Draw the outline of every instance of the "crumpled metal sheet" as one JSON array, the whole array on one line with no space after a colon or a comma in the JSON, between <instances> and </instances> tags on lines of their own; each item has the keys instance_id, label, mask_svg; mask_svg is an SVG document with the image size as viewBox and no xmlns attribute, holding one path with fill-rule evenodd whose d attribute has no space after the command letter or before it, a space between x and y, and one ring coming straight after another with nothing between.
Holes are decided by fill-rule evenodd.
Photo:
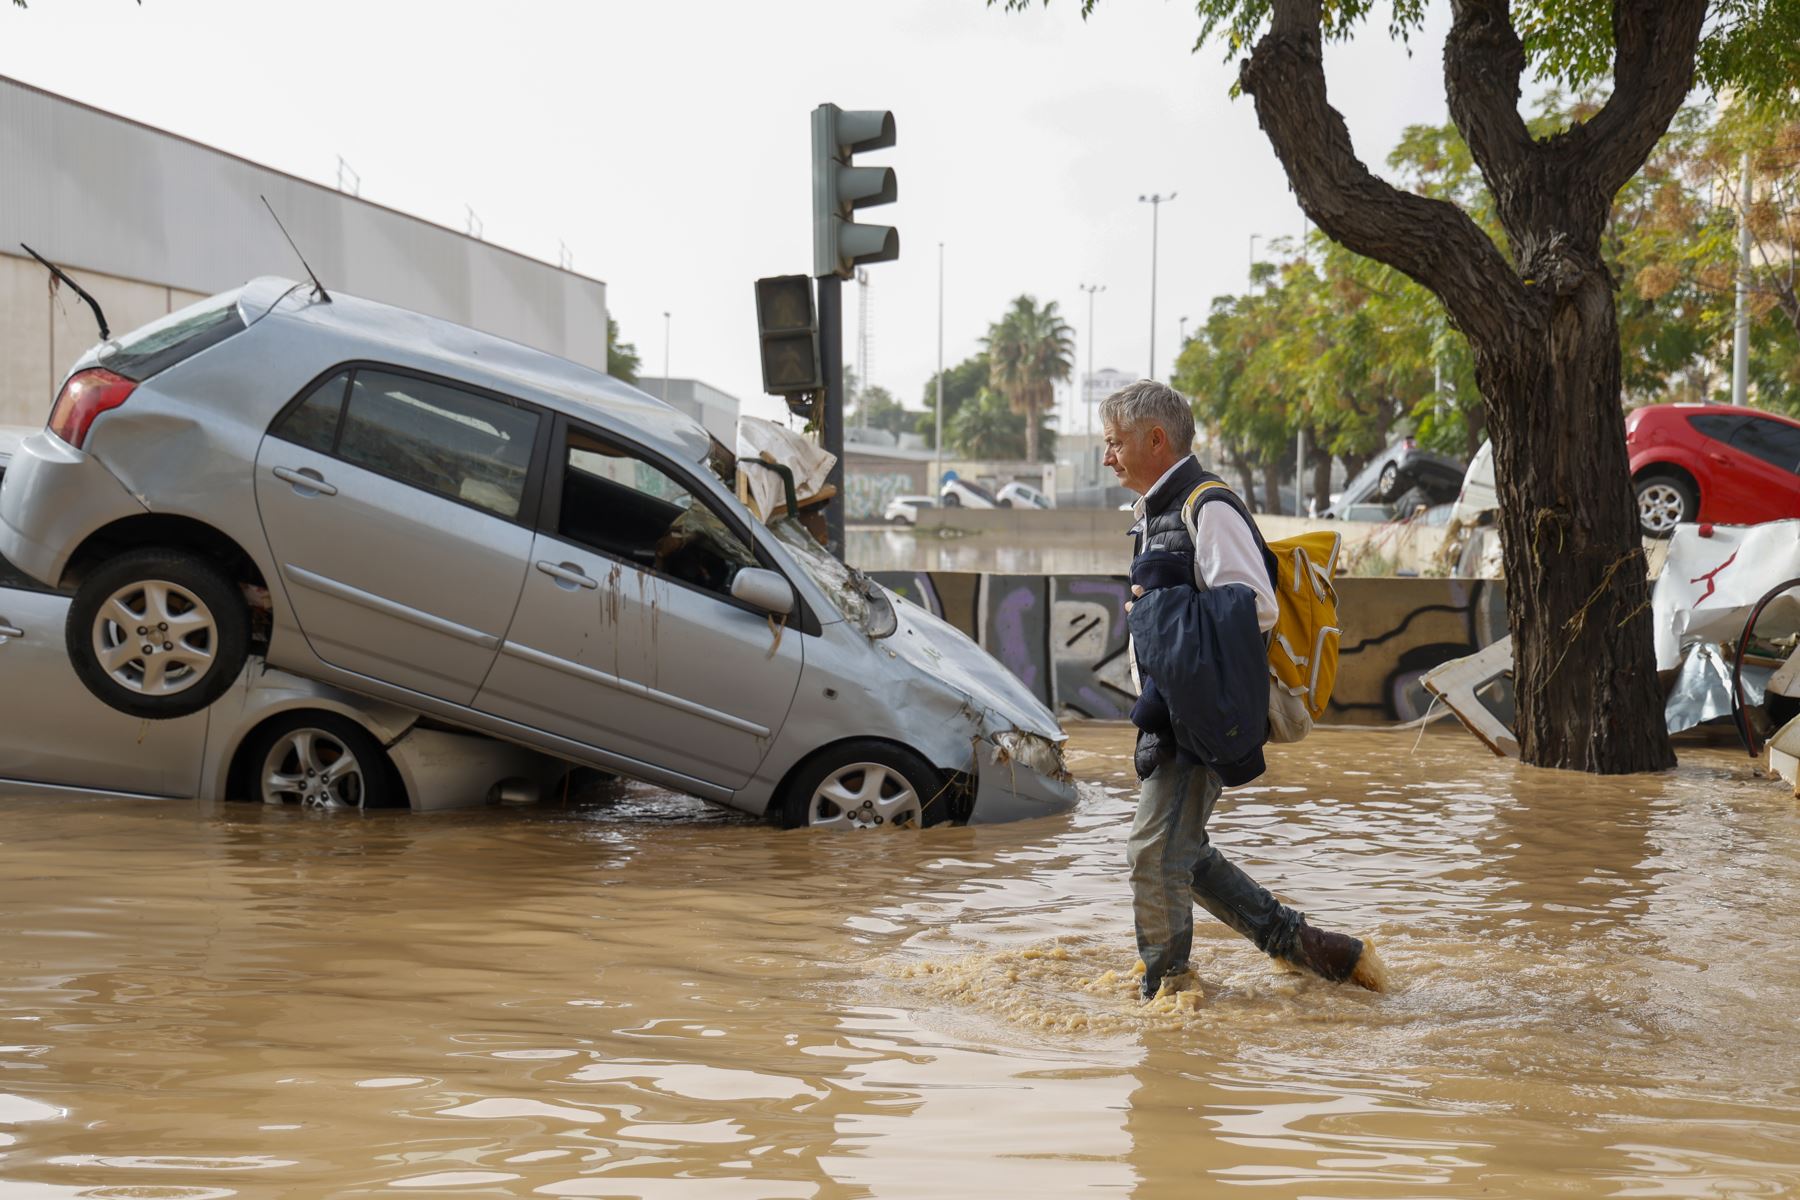
<instances>
[{"instance_id":1,"label":"crumpled metal sheet","mask_svg":"<svg viewBox=\"0 0 1800 1200\"><path fill-rule=\"evenodd\" d=\"M1665 720L1670 733L1680 732L1732 712L1731 661L1716 642L1701 642L1690 645L1665 701ZM1741 672L1743 699L1747 707L1760 707L1764 701L1766 683L1773 671L1767 667L1746 665Z\"/></svg>"},{"instance_id":2,"label":"crumpled metal sheet","mask_svg":"<svg viewBox=\"0 0 1800 1200\"><path fill-rule=\"evenodd\" d=\"M803 506L824 487L836 457L811 440L772 421L751 417L741 417L738 424L736 453L741 457L775 463L786 467L793 473L797 502ZM785 485L777 471L757 469L753 464L744 464L740 470L748 494L747 503L764 522L786 505Z\"/></svg>"},{"instance_id":3,"label":"crumpled metal sheet","mask_svg":"<svg viewBox=\"0 0 1800 1200\"><path fill-rule=\"evenodd\" d=\"M1684 647L1693 642L1728 643L1739 638L1752 607L1770 588L1790 578L1800 577L1800 520L1781 520L1753 526L1679 526L1670 540L1668 554L1652 595L1657 670L1672 670L1682 663ZM1758 632L1766 638L1800 631L1800 588L1772 600L1759 619Z\"/></svg>"}]
</instances>

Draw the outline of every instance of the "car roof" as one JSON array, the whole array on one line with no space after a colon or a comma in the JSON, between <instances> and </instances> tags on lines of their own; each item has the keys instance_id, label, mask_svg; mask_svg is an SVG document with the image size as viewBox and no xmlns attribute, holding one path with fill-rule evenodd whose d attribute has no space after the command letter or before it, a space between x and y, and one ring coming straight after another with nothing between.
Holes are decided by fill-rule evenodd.
<instances>
[{"instance_id":1,"label":"car roof","mask_svg":"<svg viewBox=\"0 0 1800 1200\"><path fill-rule=\"evenodd\" d=\"M651 437L690 461L704 461L711 447L711 436L698 421L644 392L602 372L522 344L407 309L333 291L329 302L318 300L311 290L279 277L261 277L238 291L238 302L247 322L255 325L264 315L289 325L323 330L369 347L370 357L429 371L488 388L577 417L595 419Z\"/></svg>"},{"instance_id":2,"label":"car roof","mask_svg":"<svg viewBox=\"0 0 1800 1200\"><path fill-rule=\"evenodd\" d=\"M1771 419L1800 428L1800 421L1781 413L1752 407L1729 404L1698 404L1672 403L1668 404L1647 404L1634 409L1630 415L1643 419L1648 416L1655 414L1669 418L1704 413L1712 413L1728 415L1744 415Z\"/></svg>"}]
</instances>

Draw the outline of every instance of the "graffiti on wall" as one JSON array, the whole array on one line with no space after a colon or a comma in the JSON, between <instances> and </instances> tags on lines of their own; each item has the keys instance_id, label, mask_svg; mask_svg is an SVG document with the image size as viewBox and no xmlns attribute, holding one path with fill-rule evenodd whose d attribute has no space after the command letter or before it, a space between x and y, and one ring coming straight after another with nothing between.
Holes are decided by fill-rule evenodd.
<instances>
[{"instance_id":1,"label":"graffiti on wall","mask_svg":"<svg viewBox=\"0 0 1800 1200\"><path fill-rule=\"evenodd\" d=\"M1129 596L1127 579L1110 576L1030 576L937 572L875 572L874 577L890 589L947 620L989 650L1058 715L1098 719L1125 719L1135 696L1126 649L1128 631L1123 606ZM1424 714L1429 700L1417 680L1433 666L1476 651L1507 634L1503 584L1496 581L1423 578L1347 578L1336 581L1342 622L1339 667L1327 722L1376 723L1408 720Z\"/></svg>"},{"instance_id":2,"label":"graffiti on wall","mask_svg":"<svg viewBox=\"0 0 1800 1200\"><path fill-rule=\"evenodd\" d=\"M887 505L895 496L915 493L916 485L910 475L903 472L881 473L867 473L860 471L846 474L847 502L845 516L851 520L880 519Z\"/></svg>"}]
</instances>

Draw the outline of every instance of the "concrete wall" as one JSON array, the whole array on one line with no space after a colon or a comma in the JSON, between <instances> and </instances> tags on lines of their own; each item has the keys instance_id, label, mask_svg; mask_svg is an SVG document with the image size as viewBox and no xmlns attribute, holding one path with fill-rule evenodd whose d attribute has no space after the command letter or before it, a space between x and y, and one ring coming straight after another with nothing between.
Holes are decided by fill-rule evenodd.
<instances>
[{"instance_id":1,"label":"concrete wall","mask_svg":"<svg viewBox=\"0 0 1800 1200\"><path fill-rule=\"evenodd\" d=\"M1276 540L1323 527L1340 533L1344 541L1340 569L1353 574L1390 574L1400 570L1423 572L1440 570L1439 558L1447 532L1442 526L1365 522L1322 522L1315 519L1257 515L1257 524L1267 539ZM1101 539L1121 535L1132 523L1131 513L1115 509L1060 508L1046 511L1013 509L982 510L960 508L921 511L918 526L921 532L945 528L1009 539L1030 540L1064 535Z\"/></svg>"},{"instance_id":2,"label":"concrete wall","mask_svg":"<svg viewBox=\"0 0 1800 1200\"><path fill-rule=\"evenodd\" d=\"M258 197L266 196L326 286L462 323L605 371L606 363L605 284L458 233L0 76L0 249L0 396L0 420L39 419L48 406L43 376L58 376L98 335L84 306L73 296L49 305L45 290L46 274L18 250L22 241L63 266L99 299L115 332L122 333L191 299L227 290L261 274L301 279L304 271Z\"/></svg>"},{"instance_id":3,"label":"concrete wall","mask_svg":"<svg viewBox=\"0 0 1800 1200\"><path fill-rule=\"evenodd\" d=\"M71 290L51 287L51 276L33 260L0 253L0 424L39 425L47 418L59 384L69 365L99 339L92 311ZM79 281L98 301L114 333L134 328L203 298L199 293L84 272Z\"/></svg>"},{"instance_id":4,"label":"concrete wall","mask_svg":"<svg viewBox=\"0 0 1800 1200\"><path fill-rule=\"evenodd\" d=\"M1117 576L1023 576L938 572L874 572L875 579L955 624L1013 671L1045 703L1063 717L1125 719L1135 696L1125 650L1128 631L1123 612L1129 581ZM1326 719L1327 723L1381 724L1423 716L1429 702L1417 679L1435 665L1475 652L1507 634L1504 585L1495 581L1411 578L1346 578L1337 581L1342 632L1338 675Z\"/></svg>"}]
</instances>

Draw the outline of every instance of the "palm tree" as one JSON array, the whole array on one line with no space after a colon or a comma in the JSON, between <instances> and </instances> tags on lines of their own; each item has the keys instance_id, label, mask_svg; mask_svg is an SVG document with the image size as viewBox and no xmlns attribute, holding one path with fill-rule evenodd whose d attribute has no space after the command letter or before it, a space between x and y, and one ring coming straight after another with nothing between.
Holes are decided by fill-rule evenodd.
<instances>
[{"instance_id":1,"label":"palm tree","mask_svg":"<svg viewBox=\"0 0 1800 1200\"><path fill-rule=\"evenodd\" d=\"M1026 454L1028 461L1039 461L1039 414L1052 404L1055 382L1071 377L1074 349L1074 331L1061 317L1055 300L1039 307L1034 297L1021 294L1000 321L993 323L983 341L990 360L990 383L1010 404L1013 412L1025 415Z\"/></svg>"}]
</instances>

